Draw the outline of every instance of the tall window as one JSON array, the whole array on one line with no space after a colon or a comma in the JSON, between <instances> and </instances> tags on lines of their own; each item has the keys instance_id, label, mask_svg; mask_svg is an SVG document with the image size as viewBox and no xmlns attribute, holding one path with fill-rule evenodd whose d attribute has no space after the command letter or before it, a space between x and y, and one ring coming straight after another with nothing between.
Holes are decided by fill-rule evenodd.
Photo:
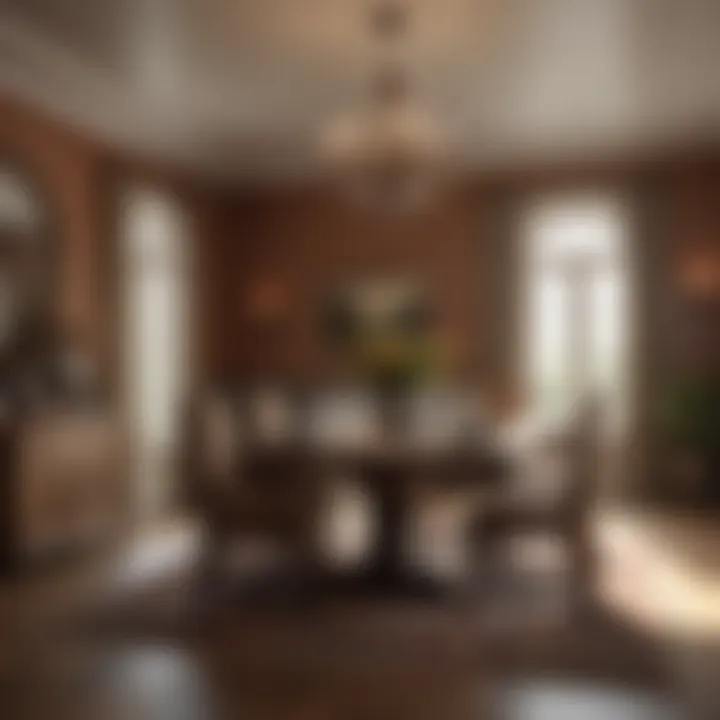
<instances>
[{"instance_id":1,"label":"tall window","mask_svg":"<svg viewBox=\"0 0 720 720\"><path fill-rule=\"evenodd\" d=\"M132 470L136 493L136 509L144 517L158 515L171 504L174 488L174 466L177 449L180 413L187 375L188 285L186 281L188 230L182 209L173 198L152 189L133 187L125 194L122 263L124 272L126 401L132 448Z\"/></svg>"},{"instance_id":2,"label":"tall window","mask_svg":"<svg viewBox=\"0 0 720 720\"><path fill-rule=\"evenodd\" d=\"M625 221L620 203L608 198L583 197L538 202L525 217L527 295L526 314L527 372L534 409L543 416L561 416L577 398L589 391L600 396L608 410L619 418L627 409L623 404L626 394L627 299L625 245Z\"/></svg>"}]
</instances>

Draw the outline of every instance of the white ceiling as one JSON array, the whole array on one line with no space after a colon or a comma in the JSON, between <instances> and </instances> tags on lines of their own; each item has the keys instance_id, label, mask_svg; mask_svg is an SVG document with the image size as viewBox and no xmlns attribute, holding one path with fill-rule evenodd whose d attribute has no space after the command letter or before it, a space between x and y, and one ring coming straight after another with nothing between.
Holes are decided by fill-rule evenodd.
<instances>
[{"instance_id":1,"label":"white ceiling","mask_svg":"<svg viewBox=\"0 0 720 720\"><path fill-rule=\"evenodd\" d=\"M319 169L318 136L321 128L358 99L378 53L367 28L367 0L0 0L0 85L58 113L113 144L166 159L219 179L291 177ZM646 144L720 139L720 0L406 0L413 8L402 51L412 69L418 95L446 141L449 153L466 164L495 163L616 150Z\"/></svg>"}]
</instances>

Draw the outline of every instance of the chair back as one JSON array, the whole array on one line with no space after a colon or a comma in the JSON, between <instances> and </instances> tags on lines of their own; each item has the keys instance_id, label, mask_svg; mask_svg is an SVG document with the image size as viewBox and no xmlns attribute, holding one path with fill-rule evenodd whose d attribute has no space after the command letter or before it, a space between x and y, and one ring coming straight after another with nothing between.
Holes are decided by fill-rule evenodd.
<instances>
[{"instance_id":1,"label":"chair back","mask_svg":"<svg viewBox=\"0 0 720 720\"><path fill-rule=\"evenodd\" d=\"M241 483L244 498L252 498L252 502L267 531L298 538L308 538L316 528L321 488L319 469L307 447L299 443L277 447L252 442L244 453L241 470Z\"/></svg>"},{"instance_id":2,"label":"chair back","mask_svg":"<svg viewBox=\"0 0 720 720\"><path fill-rule=\"evenodd\" d=\"M573 420L567 447L569 471L572 490L571 501L575 507L582 511L589 509L597 498L600 482L600 433L601 429L599 405L593 397L589 396L579 401Z\"/></svg>"},{"instance_id":3,"label":"chair back","mask_svg":"<svg viewBox=\"0 0 720 720\"><path fill-rule=\"evenodd\" d=\"M209 393L194 398L189 405L185 417L184 463L186 484L190 503L203 505L219 489L231 486L234 481L241 451L236 410L232 398L222 393Z\"/></svg>"},{"instance_id":4,"label":"chair back","mask_svg":"<svg viewBox=\"0 0 720 720\"><path fill-rule=\"evenodd\" d=\"M514 475L512 495L525 504L551 514L564 524L573 523L581 519L592 506L597 495L598 483L598 452L599 414L597 405L589 396L577 402L571 415L561 427L548 430L535 430L516 450L518 459Z\"/></svg>"}]
</instances>

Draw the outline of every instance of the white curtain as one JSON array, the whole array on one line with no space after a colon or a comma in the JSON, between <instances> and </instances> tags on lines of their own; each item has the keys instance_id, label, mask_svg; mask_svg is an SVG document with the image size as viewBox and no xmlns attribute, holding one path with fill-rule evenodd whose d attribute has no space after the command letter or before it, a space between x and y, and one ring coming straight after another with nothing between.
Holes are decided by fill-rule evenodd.
<instances>
[{"instance_id":1,"label":"white curtain","mask_svg":"<svg viewBox=\"0 0 720 720\"><path fill-rule=\"evenodd\" d=\"M627 361L628 321L626 227L620 204L609 198L570 198L538 203L527 216L526 238L528 291L527 320L527 346L528 372L536 410L542 415L561 415L578 395L588 390L599 394L605 401L606 409L621 413L627 409L621 407L627 388Z\"/></svg>"},{"instance_id":2,"label":"white curtain","mask_svg":"<svg viewBox=\"0 0 720 720\"><path fill-rule=\"evenodd\" d=\"M127 416L130 428L132 477L136 491L136 510L144 517L156 516L169 508L172 502L175 474L173 466L177 451L181 407L187 378L188 303L187 262L188 229L187 220L179 203L171 196L150 188L132 187L125 193L122 256L125 293L125 381Z\"/></svg>"}]
</instances>

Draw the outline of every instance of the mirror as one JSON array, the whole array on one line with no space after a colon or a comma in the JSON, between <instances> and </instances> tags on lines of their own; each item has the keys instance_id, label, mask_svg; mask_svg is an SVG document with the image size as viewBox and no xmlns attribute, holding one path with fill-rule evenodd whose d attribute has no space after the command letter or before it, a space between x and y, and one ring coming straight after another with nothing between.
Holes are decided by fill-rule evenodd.
<instances>
[{"instance_id":1,"label":"mirror","mask_svg":"<svg viewBox=\"0 0 720 720\"><path fill-rule=\"evenodd\" d=\"M41 362L48 337L51 292L51 259L48 238L49 220L46 206L32 182L13 163L0 161L0 372L5 379L17 377L18 372L24 376Z\"/></svg>"}]
</instances>

